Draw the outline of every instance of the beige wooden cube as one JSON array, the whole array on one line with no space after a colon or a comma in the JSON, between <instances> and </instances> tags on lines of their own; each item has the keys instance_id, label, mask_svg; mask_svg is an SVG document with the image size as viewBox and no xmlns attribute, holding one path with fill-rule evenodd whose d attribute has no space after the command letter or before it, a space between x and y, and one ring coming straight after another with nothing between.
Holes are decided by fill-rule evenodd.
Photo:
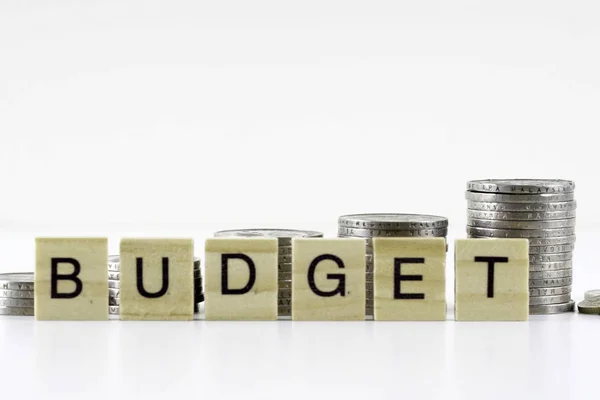
<instances>
[{"instance_id":1,"label":"beige wooden cube","mask_svg":"<svg viewBox=\"0 0 600 400\"><path fill-rule=\"evenodd\" d=\"M139 239L131 238L121 240L120 249L120 320L193 320L194 313L193 239Z\"/></svg>"},{"instance_id":2,"label":"beige wooden cube","mask_svg":"<svg viewBox=\"0 0 600 400\"><path fill-rule=\"evenodd\" d=\"M36 238L36 260L34 294L35 319L40 320L108 320L108 278L107 274L108 242L106 238Z\"/></svg>"},{"instance_id":3,"label":"beige wooden cube","mask_svg":"<svg viewBox=\"0 0 600 400\"><path fill-rule=\"evenodd\" d=\"M293 254L292 269L292 320L365 320L365 243L363 239L349 238L336 238L332 239L312 238L297 238L292 241Z\"/></svg>"},{"instance_id":4,"label":"beige wooden cube","mask_svg":"<svg viewBox=\"0 0 600 400\"><path fill-rule=\"evenodd\" d=\"M258 237L251 238L235 237L209 238L205 242L205 319L210 320L277 320L278 271L278 243L276 238Z\"/></svg>"},{"instance_id":5,"label":"beige wooden cube","mask_svg":"<svg viewBox=\"0 0 600 400\"><path fill-rule=\"evenodd\" d=\"M444 238L414 238L403 237L399 238L373 238L374 264L374 319L378 321L411 321L446 320L446 292L445 288L446 242Z\"/></svg>"},{"instance_id":6,"label":"beige wooden cube","mask_svg":"<svg viewBox=\"0 0 600 400\"><path fill-rule=\"evenodd\" d=\"M524 321L528 319L529 311L529 290L528 286L529 270L528 239L460 239L455 241L455 320L460 321Z\"/></svg>"}]
</instances>

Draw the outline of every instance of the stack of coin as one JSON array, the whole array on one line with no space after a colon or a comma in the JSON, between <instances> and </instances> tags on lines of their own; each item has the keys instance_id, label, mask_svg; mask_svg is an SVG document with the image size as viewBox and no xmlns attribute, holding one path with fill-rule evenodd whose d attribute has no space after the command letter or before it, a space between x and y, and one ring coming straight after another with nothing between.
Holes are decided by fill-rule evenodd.
<instances>
[{"instance_id":1,"label":"stack of coin","mask_svg":"<svg viewBox=\"0 0 600 400\"><path fill-rule=\"evenodd\" d=\"M108 275L109 297L109 314L118 316L120 303L119 302L120 278L120 255L110 255L108 259ZM199 258L194 258L194 311L198 313L199 309L198 304L204 301L204 297L202 285L202 276L200 268L201 262Z\"/></svg>"},{"instance_id":2,"label":"stack of coin","mask_svg":"<svg viewBox=\"0 0 600 400\"><path fill-rule=\"evenodd\" d=\"M575 220L576 202L574 198L575 183L567 180L499 179L468 181L466 194L467 204L467 235L472 238L527 238L529 242L529 262L530 314L553 314L574 311L574 303L571 298L572 272L572 258L575 240Z\"/></svg>"},{"instance_id":3,"label":"stack of coin","mask_svg":"<svg viewBox=\"0 0 600 400\"><path fill-rule=\"evenodd\" d=\"M21 316L34 316L34 273L2 273L0 276L0 315Z\"/></svg>"},{"instance_id":4,"label":"stack of coin","mask_svg":"<svg viewBox=\"0 0 600 400\"><path fill-rule=\"evenodd\" d=\"M292 238L318 238L323 237L323 233L315 231L294 230L286 229L240 229L238 230L228 230L216 232L214 237L268 237L277 238L278 242L278 252L279 256L278 265L278 316L283 317L290 317L291 313L292 285L291 287L292 275Z\"/></svg>"},{"instance_id":5,"label":"stack of coin","mask_svg":"<svg viewBox=\"0 0 600 400\"><path fill-rule=\"evenodd\" d=\"M356 214L341 216L338 220L338 237L364 238L366 242L366 316L372 316L374 303L373 292L373 256L372 237L446 237L448 230L448 218L430 215L408 214Z\"/></svg>"}]
</instances>

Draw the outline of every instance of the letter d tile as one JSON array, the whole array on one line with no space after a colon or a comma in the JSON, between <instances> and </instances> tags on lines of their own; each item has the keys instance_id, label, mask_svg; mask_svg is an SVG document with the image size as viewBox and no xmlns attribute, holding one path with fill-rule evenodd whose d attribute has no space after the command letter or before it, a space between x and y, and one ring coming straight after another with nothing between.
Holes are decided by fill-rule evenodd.
<instances>
[{"instance_id":1,"label":"letter d tile","mask_svg":"<svg viewBox=\"0 0 600 400\"><path fill-rule=\"evenodd\" d=\"M278 312L277 304L278 286L278 244L276 238L211 238L206 240L205 245L206 274L205 279L205 319L210 320L276 320Z\"/></svg>"},{"instance_id":2,"label":"letter d tile","mask_svg":"<svg viewBox=\"0 0 600 400\"><path fill-rule=\"evenodd\" d=\"M108 246L106 238L36 238L36 261L34 295L35 316L36 320L108 320L108 278L107 274Z\"/></svg>"}]
</instances>

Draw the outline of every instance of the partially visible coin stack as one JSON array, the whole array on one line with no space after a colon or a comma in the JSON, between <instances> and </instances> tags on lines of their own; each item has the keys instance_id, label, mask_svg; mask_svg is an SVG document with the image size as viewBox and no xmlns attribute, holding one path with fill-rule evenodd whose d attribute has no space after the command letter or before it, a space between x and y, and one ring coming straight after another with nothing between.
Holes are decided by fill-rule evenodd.
<instances>
[{"instance_id":1,"label":"partially visible coin stack","mask_svg":"<svg viewBox=\"0 0 600 400\"><path fill-rule=\"evenodd\" d=\"M119 309L120 305L119 301L120 281L120 255L110 255L108 258L108 275L109 297L109 314L114 315L119 315ZM198 304L204 301L204 297L202 285L202 276L200 268L201 263L200 258L194 257L194 264L194 311L198 313L199 309Z\"/></svg>"},{"instance_id":2,"label":"partially visible coin stack","mask_svg":"<svg viewBox=\"0 0 600 400\"><path fill-rule=\"evenodd\" d=\"M268 237L277 238L279 259L278 266L278 316L283 317L291 317L291 310L292 288L291 284L292 278L292 238L318 238L323 237L323 233L315 231L294 230L286 229L240 229L238 230L231 230L219 231L214 234L215 237Z\"/></svg>"},{"instance_id":3,"label":"partially visible coin stack","mask_svg":"<svg viewBox=\"0 0 600 400\"><path fill-rule=\"evenodd\" d=\"M0 275L0 315L19 316L34 316L34 273L4 273Z\"/></svg>"},{"instance_id":4,"label":"partially visible coin stack","mask_svg":"<svg viewBox=\"0 0 600 400\"><path fill-rule=\"evenodd\" d=\"M529 242L529 267L530 314L553 314L574 311L574 303L571 298L572 272L572 259L575 240L575 222L576 202L574 198L575 182L566 180L492 179L469 181L467 185L467 235L472 238L527 238Z\"/></svg>"},{"instance_id":5,"label":"partially visible coin stack","mask_svg":"<svg viewBox=\"0 0 600 400\"><path fill-rule=\"evenodd\" d=\"M340 216L338 220L338 237L364 238L366 242L366 316L373 316L374 299L373 272L373 255L372 238L377 237L442 237L446 238L448 230L448 219L440 216L412 214L357 214Z\"/></svg>"}]
</instances>

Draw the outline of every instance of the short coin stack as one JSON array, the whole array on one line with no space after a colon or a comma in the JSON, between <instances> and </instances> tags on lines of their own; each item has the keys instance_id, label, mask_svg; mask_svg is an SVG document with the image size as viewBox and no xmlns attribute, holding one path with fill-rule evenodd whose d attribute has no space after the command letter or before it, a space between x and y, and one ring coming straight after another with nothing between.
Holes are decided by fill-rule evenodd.
<instances>
[{"instance_id":1,"label":"short coin stack","mask_svg":"<svg viewBox=\"0 0 600 400\"><path fill-rule=\"evenodd\" d=\"M323 237L323 233L315 231L294 230L286 229L240 229L238 230L228 230L216 232L214 237L266 237L277 238L278 242L278 253L279 257L278 264L278 316L283 317L291 317L291 308L292 288L291 284L292 278L292 238L318 238Z\"/></svg>"},{"instance_id":2,"label":"short coin stack","mask_svg":"<svg viewBox=\"0 0 600 400\"><path fill-rule=\"evenodd\" d=\"M574 198L575 183L567 180L499 179L468 181L466 194L467 204L467 235L472 238L527 238L529 242L529 262L530 314L553 314L574 311L574 303L571 298L572 272L572 258L575 240L575 220L576 202Z\"/></svg>"},{"instance_id":3,"label":"short coin stack","mask_svg":"<svg viewBox=\"0 0 600 400\"><path fill-rule=\"evenodd\" d=\"M109 314L114 315L119 315L119 309L120 305L119 301L120 281L120 255L110 255L108 258L108 269L109 303ZM201 262L199 258L194 258L194 311L198 313L198 304L204 301L204 297L202 285L202 276L200 268Z\"/></svg>"},{"instance_id":4,"label":"short coin stack","mask_svg":"<svg viewBox=\"0 0 600 400\"><path fill-rule=\"evenodd\" d=\"M34 273L4 273L0 275L0 315L21 316L34 316Z\"/></svg>"},{"instance_id":5,"label":"short coin stack","mask_svg":"<svg viewBox=\"0 0 600 400\"><path fill-rule=\"evenodd\" d=\"M364 238L366 242L366 316L372 316L374 304L373 289L373 256L372 237L446 237L448 230L448 219L440 216L412 214L356 214L341 216L338 220L338 237Z\"/></svg>"}]
</instances>

